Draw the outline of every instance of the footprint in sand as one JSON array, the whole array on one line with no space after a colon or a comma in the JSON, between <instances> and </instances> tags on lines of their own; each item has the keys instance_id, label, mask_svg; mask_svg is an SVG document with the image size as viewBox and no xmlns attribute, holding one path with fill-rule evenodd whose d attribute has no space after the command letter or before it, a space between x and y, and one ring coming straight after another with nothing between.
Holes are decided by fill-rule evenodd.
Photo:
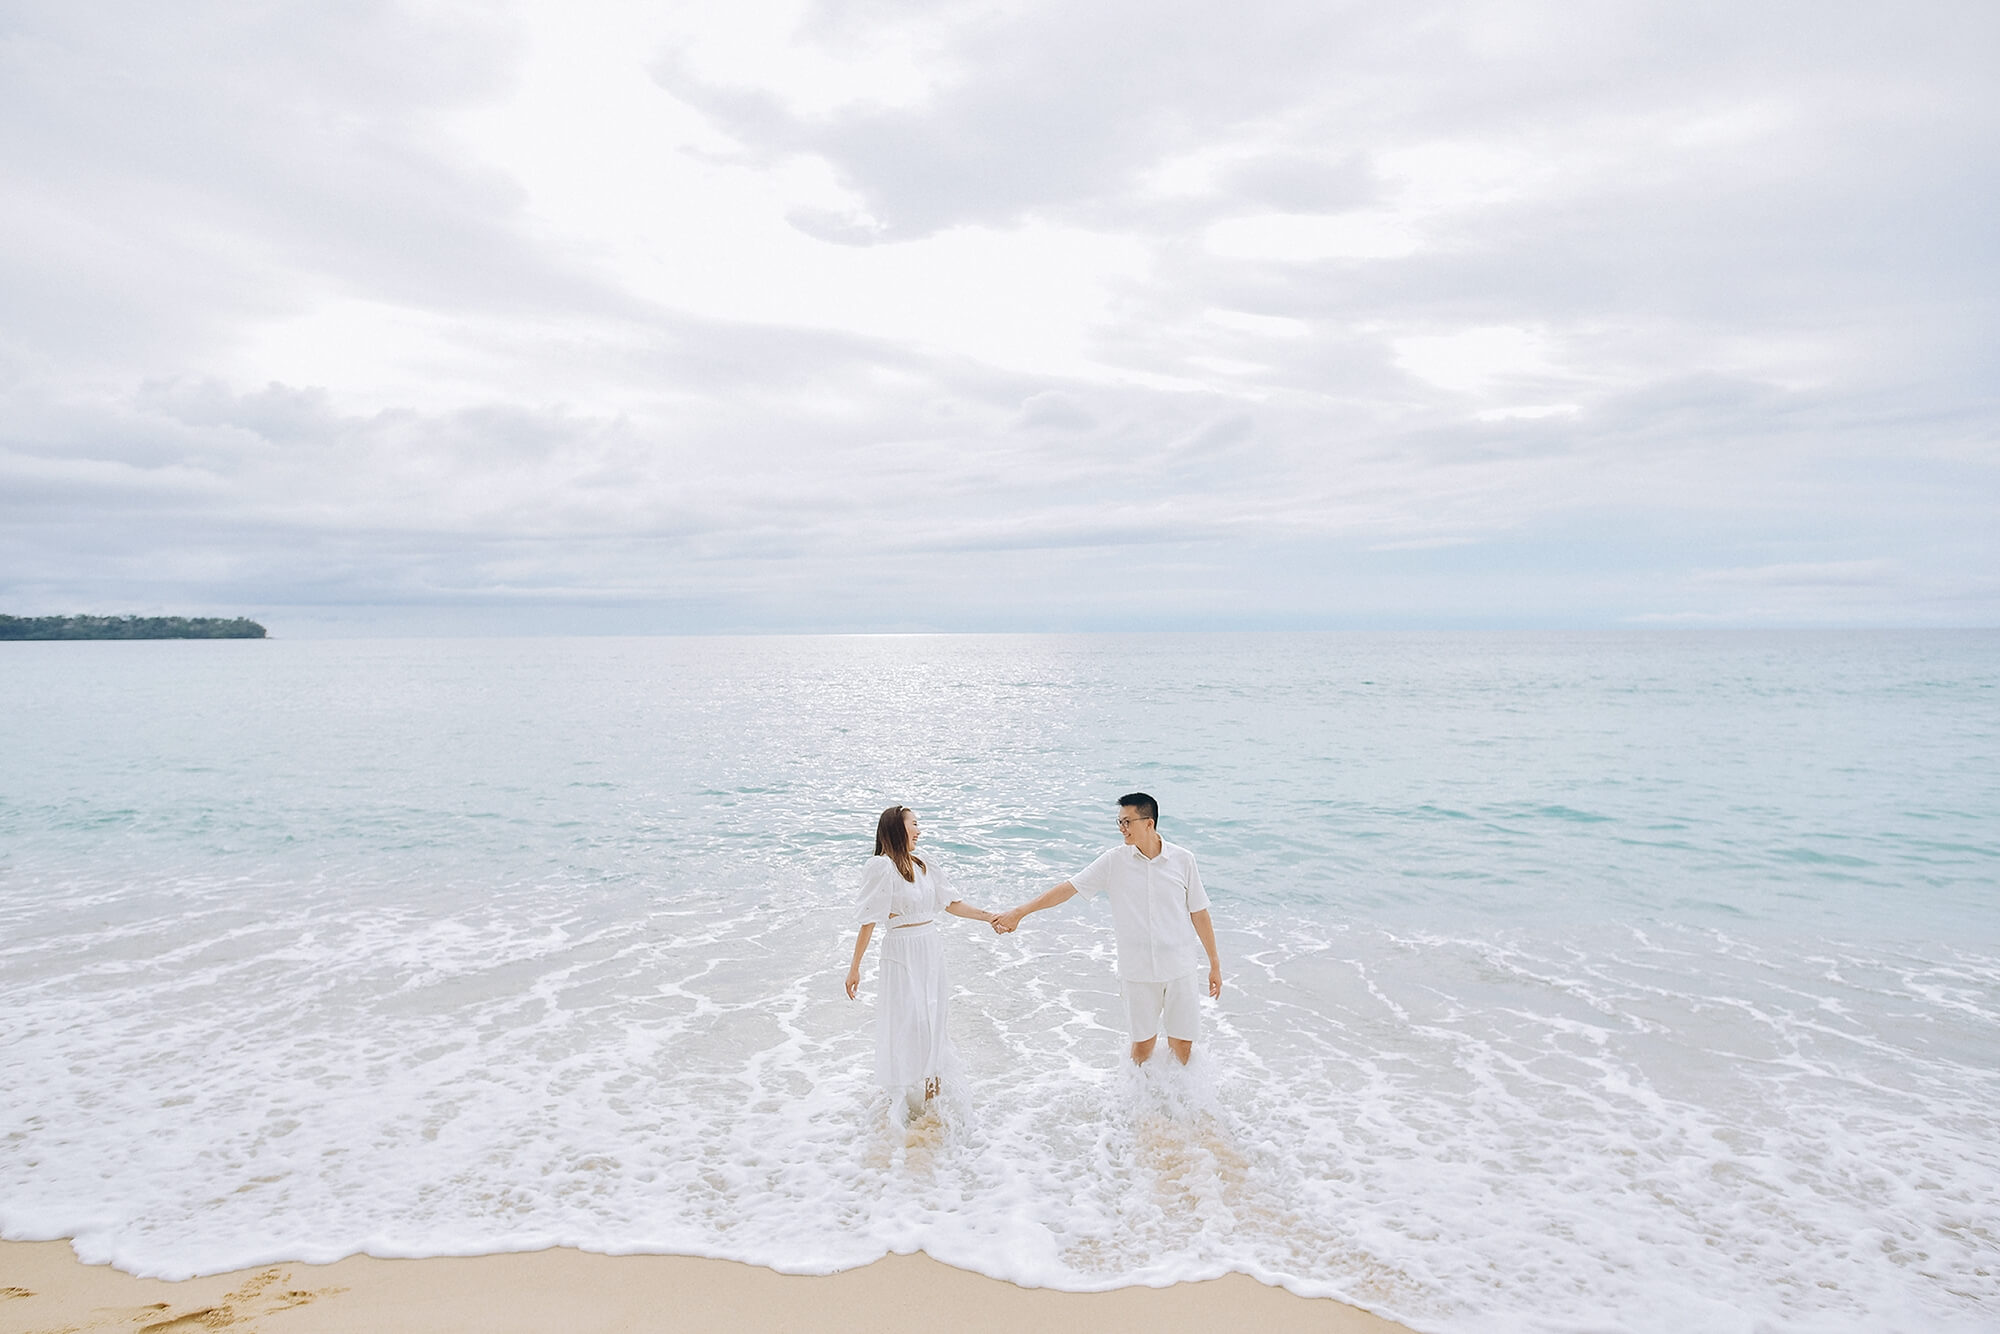
<instances>
[{"instance_id":1,"label":"footprint in sand","mask_svg":"<svg viewBox=\"0 0 2000 1334\"><path fill-rule=\"evenodd\" d=\"M225 1329L236 1322L237 1318L232 1307L223 1305L203 1309L142 1326L138 1334L192 1334L196 1331Z\"/></svg>"},{"instance_id":2,"label":"footprint in sand","mask_svg":"<svg viewBox=\"0 0 2000 1334\"><path fill-rule=\"evenodd\" d=\"M346 1290L343 1286L309 1290L290 1287L291 1274L280 1267L257 1272L217 1302L191 1310L175 1311L172 1303L155 1303L114 1313L100 1309L99 1316L111 1315L116 1324L92 1324L91 1329L127 1328L138 1334L200 1334L204 1331L228 1330L282 1310L299 1307ZM16 1289L22 1295L33 1295Z\"/></svg>"}]
</instances>

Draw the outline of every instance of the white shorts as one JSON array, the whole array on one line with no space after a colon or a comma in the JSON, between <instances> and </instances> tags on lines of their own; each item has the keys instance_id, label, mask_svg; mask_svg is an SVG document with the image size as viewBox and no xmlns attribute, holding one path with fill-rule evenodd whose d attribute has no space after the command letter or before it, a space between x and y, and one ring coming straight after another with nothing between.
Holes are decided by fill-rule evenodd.
<instances>
[{"instance_id":1,"label":"white shorts","mask_svg":"<svg viewBox=\"0 0 2000 1334\"><path fill-rule=\"evenodd\" d=\"M1198 982L1204 975L1198 970L1165 982L1121 981L1121 989L1127 1010L1129 1031L1133 1042L1142 1042L1157 1036L1163 1025L1169 1038L1192 1042L1197 1037L1200 1007Z\"/></svg>"}]
</instances>

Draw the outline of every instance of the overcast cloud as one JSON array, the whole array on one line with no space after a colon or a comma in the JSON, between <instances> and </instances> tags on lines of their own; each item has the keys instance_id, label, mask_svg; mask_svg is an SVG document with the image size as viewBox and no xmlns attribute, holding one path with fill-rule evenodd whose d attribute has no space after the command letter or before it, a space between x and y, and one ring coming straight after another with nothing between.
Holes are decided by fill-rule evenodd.
<instances>
[{"instance_id":1,"label":"overcast cloud","mask_svg":"<svg viewBox=\"0 0 2000 1334\"><path fill-rule=\"evenodd\" d=\"M280 632L1265 627L1273 625L2000 625L2000 9L1991 4L1452 4L914 3L456 5L0 3L0 612L249 612Z\"/></svg>"}]
</instances>

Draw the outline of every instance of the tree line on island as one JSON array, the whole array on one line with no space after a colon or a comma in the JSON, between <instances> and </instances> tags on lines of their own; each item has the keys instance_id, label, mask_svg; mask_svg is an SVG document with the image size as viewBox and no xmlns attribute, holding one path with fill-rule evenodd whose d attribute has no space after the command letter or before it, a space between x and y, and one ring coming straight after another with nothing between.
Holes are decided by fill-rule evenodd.
<instances>
[{"instance_id":1,"label":"tree line on island","mask_svg":"<svg viewBox=\"0 0 2000 1334\"><path fill-rule=\"evenodd\" d=\"M265 639L266 627L245 617L230 618L145 616L97 616L93 615L20 617L0 614L0 641L16 640Z\"/></svg>"}]
</instances>

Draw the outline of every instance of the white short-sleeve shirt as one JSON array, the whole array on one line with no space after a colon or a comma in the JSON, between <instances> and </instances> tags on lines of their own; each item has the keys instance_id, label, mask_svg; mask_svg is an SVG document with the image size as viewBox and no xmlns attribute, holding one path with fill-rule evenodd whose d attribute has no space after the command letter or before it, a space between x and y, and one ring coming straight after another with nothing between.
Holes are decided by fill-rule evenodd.
<instances>
[{"instance_id":1,"label":"white short-sleeve shirt","mask_svg":"<svg viewBox=\"0 0 2000 1334\"><path fill-rule=\"evenodd\" d=\"M1204 967L1207 959L1189 915L1210 907L1192 852L1164 840L1160 854L1150 859L1128 844L1108 850L1069 881L1082 896L1105 893L1111 903L1118 949L1117 975L1124 981L1156 983L1169 981Z\"/></svg>"},{"instance_id":2,"label":"white short-sleeve shirt","mask_svg":"<svg viewBox=\"0 0 2000 1334\"><path fill-rule=\"evenodd\" d=\"M885 925L892 915L913 923L934 918L954 897L944 872L933 861L928 868L913 864L914 883L904 880L891 858L884 854L869 858L864 867L854 923Z\"/></svg>"}]
</instances>

